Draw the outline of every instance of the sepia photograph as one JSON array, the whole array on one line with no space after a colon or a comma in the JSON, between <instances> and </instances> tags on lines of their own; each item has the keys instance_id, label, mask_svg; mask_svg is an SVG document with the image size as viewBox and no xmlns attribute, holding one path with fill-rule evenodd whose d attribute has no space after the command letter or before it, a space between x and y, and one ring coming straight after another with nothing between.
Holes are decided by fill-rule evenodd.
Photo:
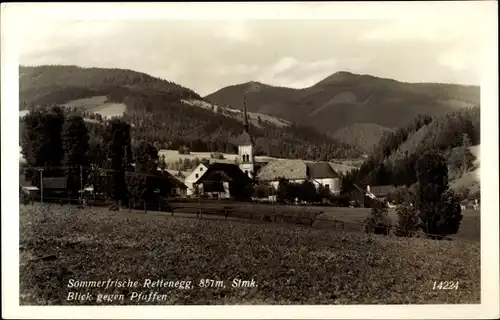
<instances>
[{"instance_id":1,"label":"sepia photograph","mask_svg":"<svg viewBox=\"0 0 500 320\"><path fill-rule=\"evenodd\" d=\"M498 45L497 3L492 1L436 2L423 3L226 3L2 4L2 172L10 174L2 179L2 264L5 294L23 318L47 317L70 318L104 316L96 309L71 308L114 306L105 313L112 318L174 316L168 309L155 313L147 306L190 307L175 317L209 317L193 307L227 307L210 311L210 318L277 318L388 317L389 312L399 318L418 318L417 310L427 312L425 317L500 317L498 273ZM318 308L348 306L342 313ZM51 306L68 307L66 313L47 308ZM415 313L401 311L398 306L414 307ZM298 309L259 309L274 306ZM13 191L18 178L20 192Z\"/></svg>"}]
</instances>

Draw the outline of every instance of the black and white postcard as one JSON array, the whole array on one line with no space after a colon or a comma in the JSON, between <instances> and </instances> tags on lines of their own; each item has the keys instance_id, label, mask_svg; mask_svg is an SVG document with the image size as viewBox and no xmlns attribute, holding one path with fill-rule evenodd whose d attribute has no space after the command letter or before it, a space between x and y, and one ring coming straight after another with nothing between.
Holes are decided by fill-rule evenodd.
<instances>
[{"instance_id":1,"label":"black and white postcard","mask_svg":"<svg viewBox=\"0 0 500 320\"><path fill-rule=\"evenodd\" d=\"M496 1L466 1L462 2L214 3L130 3L2 4L2 302L5 318L444 318L495 318L499 317L498 174L498 26Z\"/></svg>"}]
</instances>

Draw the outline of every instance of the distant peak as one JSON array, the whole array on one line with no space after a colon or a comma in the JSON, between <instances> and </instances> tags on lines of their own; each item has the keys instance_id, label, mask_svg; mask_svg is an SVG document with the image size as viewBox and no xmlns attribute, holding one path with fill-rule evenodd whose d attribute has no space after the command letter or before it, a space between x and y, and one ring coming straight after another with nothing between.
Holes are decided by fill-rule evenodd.
<instances>
[{"instance_id":1,"label":"distant peak","mask_svg":"<svg viewBox=\"0 0 500 320\"><path fill-rule=\"evenodd\" d=\"M348 75L352 76L357 75L351 72L345 71L339 71L333 74L334 75L342 75L346 76Z\"/></svg>"},{"instance_id":2,"label":"distant peak","mask_svg":"<svg viewBox=\"0 0 500 320\"><path fill-rule=\"evenodd\" d=\"M247 83L246 84L246 92L256 92L260 90L261 88L265 86L265 85L259 82L255 81L251 81Z\"/></svg>"}]
</instances>

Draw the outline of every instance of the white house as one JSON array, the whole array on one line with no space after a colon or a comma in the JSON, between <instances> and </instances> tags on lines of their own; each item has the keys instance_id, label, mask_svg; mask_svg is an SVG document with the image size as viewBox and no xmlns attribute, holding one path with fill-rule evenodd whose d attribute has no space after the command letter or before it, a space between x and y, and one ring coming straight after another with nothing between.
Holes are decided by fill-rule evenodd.
<instances>
[{"instance_id":1,"label":"white house","mask_svg":"<svg viewBox=\"0 0 500 320\"><path fill-rule=\"evenodd\" d=\"M208 168L208 166L202 163L201 163L185 178L184 183L188 188L187 191L187 195L189 196L194 194L194 184L198 181Z\"/></svg>"}]
</instances>

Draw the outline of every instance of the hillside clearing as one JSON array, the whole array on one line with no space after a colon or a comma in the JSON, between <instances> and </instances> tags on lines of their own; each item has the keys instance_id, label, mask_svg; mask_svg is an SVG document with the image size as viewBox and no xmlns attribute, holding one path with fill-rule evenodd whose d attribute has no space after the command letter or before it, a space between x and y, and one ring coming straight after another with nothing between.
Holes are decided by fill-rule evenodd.
<instances>
[{"instance_id":1,"label":"hillside clearing","mask_svg":"<svg viewBox=\"0 0 500 320\"><path fill-rule=\"evenodd\" d=\"M200 100L191 99L189 100L181 100L184 104L210 110L214 109L212 110L215 112L219 112L227 116L235 118L243 123L244 119L243 112L240 110L223 107ZM268 122L279 127L288 126L290 125L290 122L273 116L261 113L251 112L247 112L248 119L251 124L258 127L261 127L259 120Z\"/></svg>"},{"instance_id":2,"label":"hillside clearing","mask_svg":"<svg viewBox=\"0 0 500 320\"><path fill-rule=\"evenodd\" d=\"M480 303L480 245L456 242L390 238L335 231L268 224L248 224L231 221L217 221L138 215L129 215L53 206L51 210L37 206L21 206L20 211L20 305L62 304L96 304L97 294L122 294L126 298L98 304L334 304ZM147 279L156 280L191 281L192 289L168 288L68 288L69 280L90 281L106 280L110 278L143 282ZM129 301L133 291L147 294L154 291L165 295L163 301ZM459 281L459 290L432 290L433 281L446 280ZM216 288L199 288L200 279L224 280L224 285ZM69 291L93 295L89 301L66 301ZM231 286L233 279L254 280L256 287L236 288Z\"/></svg>"},{"instance_id":3,"label":"hillside clearing","mask_svg":"<svg viewBox=\"0 0 500 320\"><path fill-rule=\"evenodd\" d=\"M481 178L480 173L480 145L472 146L470 149L471 152L476 158L473 164L473 168L458 178L450 181L450 187L455 190L461 190L465 188L469 190L470 193L474 193L480 190L480 182Z\"/></svg>"},{"instance_id":4,"label":"hillside clearing","mask_svg":"<svg viewBox=\"0 0 500 320\"><path fill-rule=\"evenodd\" d=\"M83 109L86 111L100 114L105 118L109 118L118 116L122 116L126 109L126 105L122 103L109 103L106 96L98 96L94 97L69 101L62 106L66 107Z\"/></svg>"}]
</instances>

